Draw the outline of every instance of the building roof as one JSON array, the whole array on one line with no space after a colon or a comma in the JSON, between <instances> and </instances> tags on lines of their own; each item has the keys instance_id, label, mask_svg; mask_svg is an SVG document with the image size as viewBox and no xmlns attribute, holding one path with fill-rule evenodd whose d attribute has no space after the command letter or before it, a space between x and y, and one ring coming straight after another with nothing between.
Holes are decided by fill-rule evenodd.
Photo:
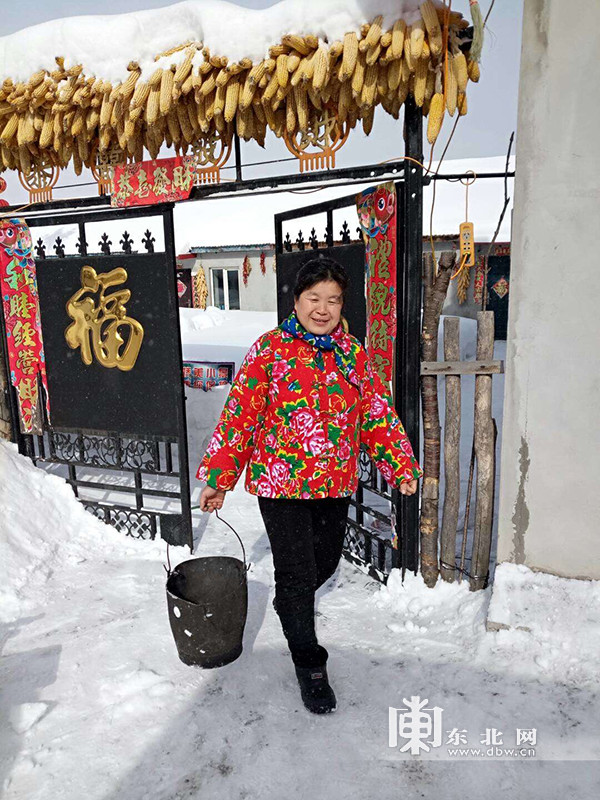
<instances>
[{"instance_id":1,"label":"building roof","mask_svg":"<svg viewBox=\"0 0 600 800\"><path fill-rule=\"evenodd\" d=\"M189 252L190 255L196 254L243 251L254 250L261 251L270 250L274 250L275 246L273 243L264 243L260 244L243 244L221 245L191 246Z\"/></svg>"}]
</instances>

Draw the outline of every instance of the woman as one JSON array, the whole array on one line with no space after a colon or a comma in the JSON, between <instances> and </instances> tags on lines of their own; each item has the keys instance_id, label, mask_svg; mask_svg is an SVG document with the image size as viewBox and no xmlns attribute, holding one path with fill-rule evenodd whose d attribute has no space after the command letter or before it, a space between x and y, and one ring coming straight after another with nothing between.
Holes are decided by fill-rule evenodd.
<instances>
[{"instance_id":1,"label":"woman","mask_svg":"<svg viewBox=\"0 0 600 800\"><path fill-rule=\"evenodd\" d=\"M417 479L423 474L385 388L359 339L344 331L341 314L348 283L347 273L336 261L325 257L310 260L298 271L294 291L294 310L278 327L263 334L251 347L237 374L218 423L199 468L196 478L207 483L201 492L200 507L204 512L223 507L225 493L233 489L246 463L245 489L256 495L273 554L275 585L274 606L282 624L306 708L318 714L335 710L336 700L327 675L328 651L318 643L315 631L314 606L315 591L335 572L341 556L351 495L357 490L359 445L362 441L386 481L408 496L417 492Z\"/></svg>"}]
</instances>

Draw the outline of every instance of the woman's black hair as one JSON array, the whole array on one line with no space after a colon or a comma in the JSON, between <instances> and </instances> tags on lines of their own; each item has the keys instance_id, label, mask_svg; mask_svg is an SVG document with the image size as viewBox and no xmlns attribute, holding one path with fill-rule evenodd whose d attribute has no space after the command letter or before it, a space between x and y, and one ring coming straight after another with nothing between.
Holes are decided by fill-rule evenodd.
<instances>
[{"instance_id":1,"label":"woman's black hair","mask_svg":"<svg viewBox=\"0 0 600 800\"><path fill-rule=\"evenodd\" d=\"M296 274L294 290L294 298L298 299L302 292L308 289L319 282L332 280L338 283L342 291L342 299L345 300L346 291L349 283L349 279L346 271L340 263L329 257L323 256L321 257L311 258L302 265Z\"/></svg>"}]
</instances>

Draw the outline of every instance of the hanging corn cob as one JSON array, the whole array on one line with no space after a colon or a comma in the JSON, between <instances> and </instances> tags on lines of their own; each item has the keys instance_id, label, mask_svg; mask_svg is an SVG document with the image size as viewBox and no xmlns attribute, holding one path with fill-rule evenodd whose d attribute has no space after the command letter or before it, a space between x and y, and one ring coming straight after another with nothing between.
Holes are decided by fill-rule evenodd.
<instances>
[{"instance_id":1,"label":"hanging corn cob","mask_svg":"<svg viewBox=\"0 0 600 800\"><path fill-rule=\"evenodd\" d=\"M96 76L87 77L82 64L65 69L64 57L56 57L56 69L37 69L26 82L16 82L7 76L0 84L0 169L28 168L45 159L64 167L72 158L77 171L90 164L96 153L118 143L128 158L140 160L146 150L155 158L164 142L183 151L203 137L218 133L228 143L236 130L242 138L263 142L267 128L278 136L305 133L317 125L326 112L352 128L361 121L366 133L372 128L375 108L379 104L396 119L409 92L428 117L427 134L430 143L436 140L445 112L466 114L468 81L479 81L480 36L475 54L468 50L469 40L460 39L469 23L458 13L430 0L420 3L420 17L390 23L379 14L356 31L348 31L339 41L327 42L310 35L289 34L270 47L268 57L254 64L248 57L233 62L197 42L188 42L156 56L154 69L143 71L138 61L129 62L127 79L115 84Z\"/></svg>"}]
</instances>

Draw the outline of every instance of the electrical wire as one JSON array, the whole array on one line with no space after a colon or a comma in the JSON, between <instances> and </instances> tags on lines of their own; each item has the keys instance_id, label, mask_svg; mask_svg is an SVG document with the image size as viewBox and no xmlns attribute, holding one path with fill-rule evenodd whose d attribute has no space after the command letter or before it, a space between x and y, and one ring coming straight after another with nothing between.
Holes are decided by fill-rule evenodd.
<instances>
[{"instance_id":1,"label":"electrical wire","mask_svg":"<svg viewBox=\"0 0 600 800\"><path fill-rule=\"evenodd\" d=\"M491 4L484 20L483 26L485 27L487 23L488 17L489 17L495 2L495 0L492 0Z\"/></svg>"}]
</instances>

